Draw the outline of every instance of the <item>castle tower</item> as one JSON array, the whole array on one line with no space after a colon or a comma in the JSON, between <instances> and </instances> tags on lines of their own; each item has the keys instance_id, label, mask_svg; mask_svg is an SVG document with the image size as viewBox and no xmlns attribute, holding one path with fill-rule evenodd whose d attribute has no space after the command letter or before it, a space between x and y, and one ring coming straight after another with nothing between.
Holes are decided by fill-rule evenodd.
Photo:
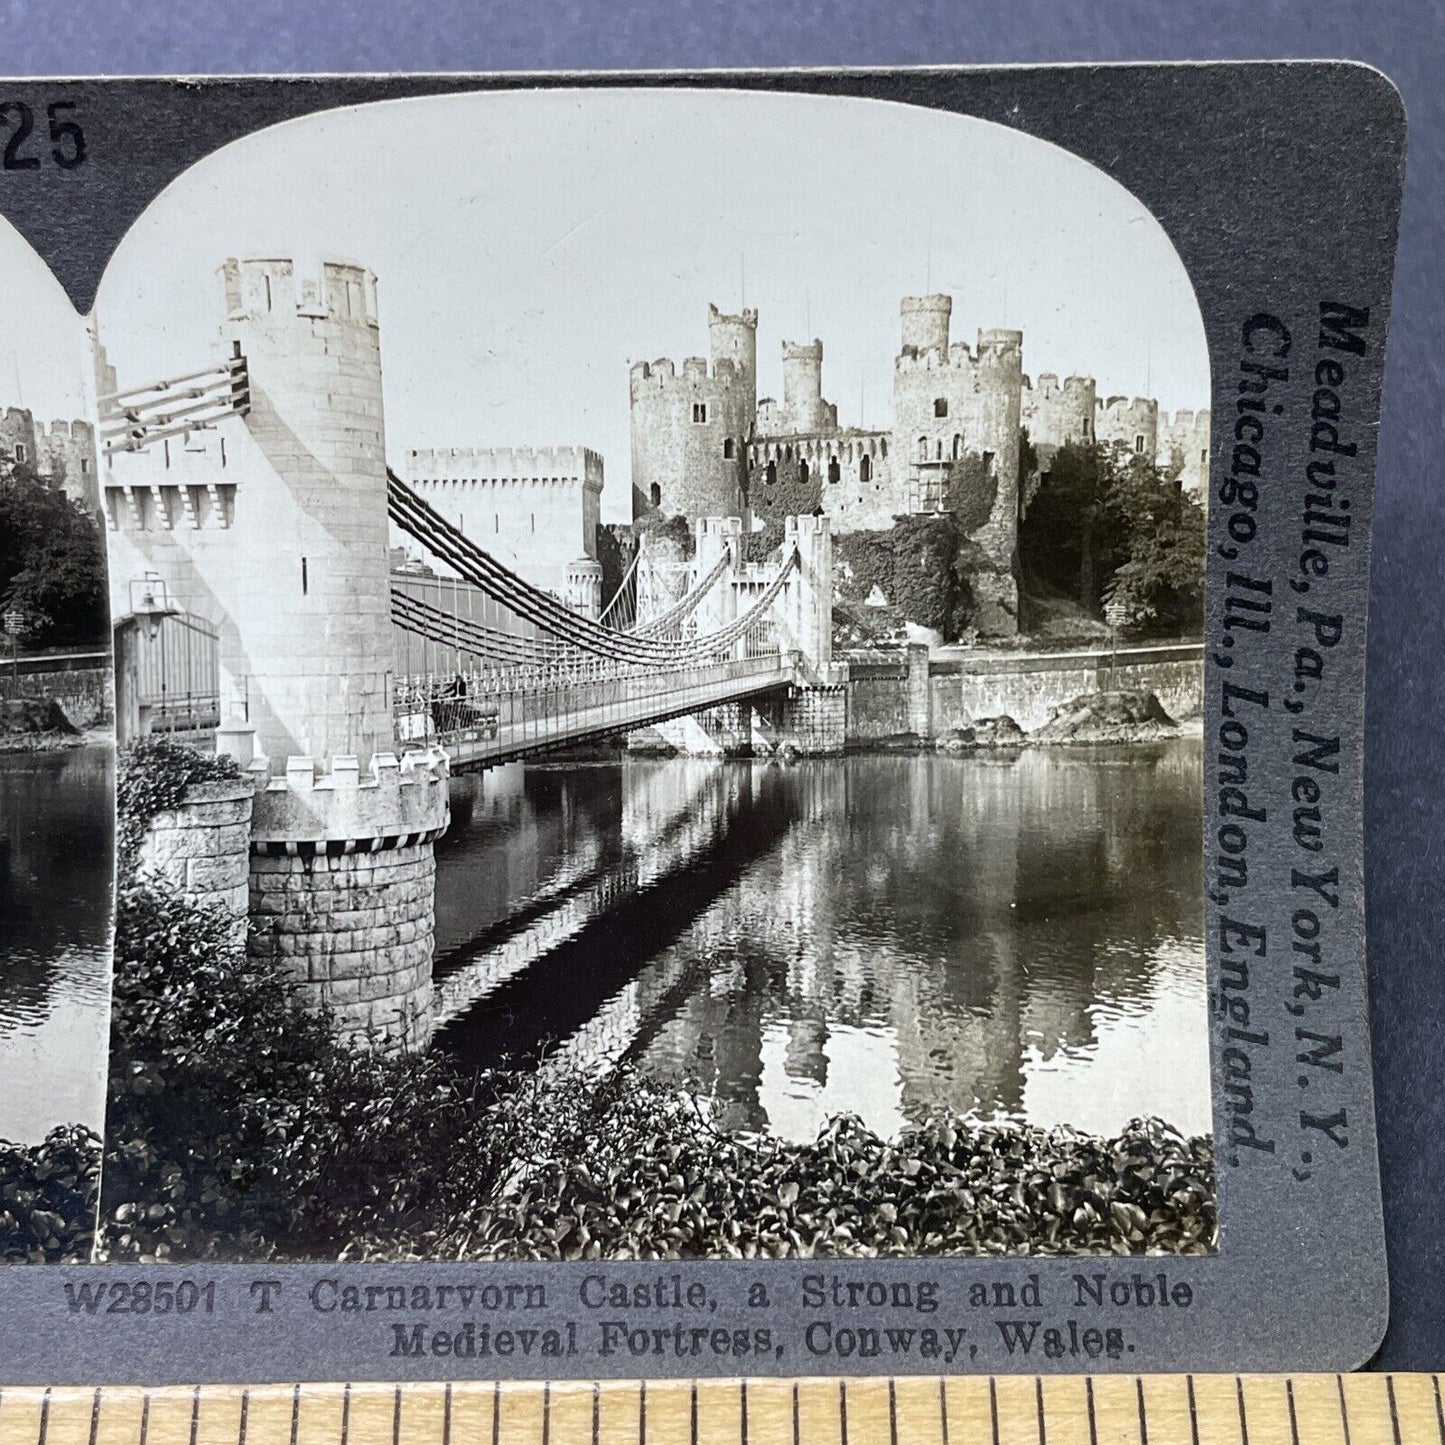
<instances>
[{"instance_id":1,"label":"castle tower","mask_svg":"<svg viewBox=\"0 0 1445 1445\"><path fill-rule=\"evenodd\" d=\"M655 512L686 517L746 515L746 452L756 409L755 337L757 312L745 311L739 316L725 316L712 307L709 314L713 362L695 356L685 359L679 372L671 359L635 363L629 372L633 519Z\"/></svg>"},{"instance_id":2,"label":"castle tower","mask_svg":"<svg viewBox=\"0 0 1445 1445\"><path fill-rule=\"evenodd\" d=\"M249 369L250 411L244 418L115 457L105 475L113 616L126 621L134 578L157 576L173 606L213 628L217 637L222 718L217 747L240 760L255 786L249 841L249 955L293 977L304 1000L328 1009L340 1035L355 1042L408 1050L424 1046L431 1031L434 843L449 822L447 762L440 750L396 753L392 715L393 636L391 627L381 363L374 276L359 265L328 261L308 270L287 258L228 260L222 268L225 351L237 346Z\"/></svg>"},{"instance_id":3,"label":"castle tower","mask_svg":"<svg viewBox=\"0 0 1445 1445\"><path fill-rule=\"evenodd\" d=\"M745 309L734 315L721 312L716 305L709 303L709 321L710 357L715 370L720 362L730 361L744 379L753 399L754 408L756 403L756 338L758 315L757 309Z\"/></svg>"},{"instance_id":4,"label":"castle tower","mask_svg":"<svg viewBox=\"0 0 1445 1445\"><path fill-rule=\"evenodd\" d=\"M901 346L904 354L922 355L932 351L947 353L949 347L952 296L945 294L903 297L901 303Z\"/></svg>"},{"instance_id":5,"label":"castle tower","mask_svg":"<svg viewBox=\"0 0 1445 1445\"><path fill-rule=\"evenodd\" d=\"M973 349L965 342L947 343L951 301L946 295L902 299L903 343L895 361L893 477L906 486L909 511L934 511L948 505L957 486L967 484L980 492L966 510L987 515L971 534L990 562L973 577L977 628L986 635L1009 636L1017 632L1017 588L1014 572L1017 539L1019 440L1022 411L1022 332L1005 329L982 330Z\"/></svg>"},{"instance_id":6,"label":"castle tower","mask_svg":"<svg viewBox=\"0 0 1445 1445\"><path fill-rule=\"evenodd\" d=\"M222 336L247 358L252 400L246 428L283 488L268 518L275 535L265 578L267 596L248 599L243 624L254 675L265 678L266 705L256 718L258 747L268 755L354 756L365 766L375 752L393 752L385 448L375 277L359 266L327 262L308 278L289 260L228 260L222 270L227 316Z\"/></svg>"},{"instance_id":7,"label":"castle tower","mask_svg":"<svg viewBox=\"0 0 1445 1445\"><path fill-rule=\"evenodd\" d=\"M783 402L789 430L796 434L816 433L827 429L830 419L829 410L822 396L823 343L816 339L809 343L783 342Z\"/></svg>"}]
</instances>

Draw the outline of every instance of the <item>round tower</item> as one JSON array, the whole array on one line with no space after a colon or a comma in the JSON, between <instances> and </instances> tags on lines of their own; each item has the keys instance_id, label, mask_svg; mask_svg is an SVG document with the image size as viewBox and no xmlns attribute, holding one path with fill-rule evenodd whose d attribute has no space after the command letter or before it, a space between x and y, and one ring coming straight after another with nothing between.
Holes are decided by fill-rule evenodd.
<instances>
[{"instance_id":1,"label":"round tower","mask_svg":"<svg viewBox=\"0 0 1445 1445\"><path fill-rule=\"evenodd\" d=\"M744 309L738 314L722 313L715 304L710 303L708 320L711 357L715 372L720 361L730 361L744 381L745 392L752 397L752 406L756 406L756 338L758 315L757 309Z\"/></svg>"},{"instance_id":2,"label":"round tower","mask_svg":"<svg viewBox=\"0 0 1445 1445\"><path fill-rule=\"evenodd\" d=\"M222 268L227 314L222 334L246 356L251 406L236 446L237 527L217 535L214 553L197 559L228 591L223 637L244 665L249 728L223 730L256 781L250 838L250 957L289 974L308 1003L327 1010L340 1035L355 1043L390 1049L423 1048L430 1038L434 915L434 842L448 825L448 766L441 749L414 749L397 758L392 710L393 637L387 547L387 481L375 276L360 265L330 261L305 271L289 259L230 260Z\"/></svg>"},{"instance_id":3,"label":"round tower","mask_svg":"<svg viewBox=\"0 0 1445 1445\"><path fill-rule=\"evenodd\" d=\"M905 354L922 354L932 350L947 354L949 343L952 297L946 294L904 297L901 302L902 348Z\"/></svg>"},{"instance_id":4,"label":"round tower","mask_svg":"<svg viewBox=\"0 0 1445 1445\"><path fill-rule=\"evenodd\" d=\"M823 347L821 340L816 339L809 343L783 342L783 401L791 430L797 433L819 432L826 428L828 416L821 389L822 375Z\"/></svg>"},{"instance_id":5,"label":"round tower","mask_svg":"<svg viewBox=\"0 0 1445 1445\"><path fill-rule=\"evenodd\" d=\"M359 265L326 261L306 275L291 259L230 259L222 268L227 315L222 335L247 358L251 403L246 428L280 486L268 485L265 524L271 538L263 581L238 618L257 704L250 710L259 749L272 757L353 755L365 767L376 752L394 752L384 421L375 276Z\"/></svg>"}]
</instances>

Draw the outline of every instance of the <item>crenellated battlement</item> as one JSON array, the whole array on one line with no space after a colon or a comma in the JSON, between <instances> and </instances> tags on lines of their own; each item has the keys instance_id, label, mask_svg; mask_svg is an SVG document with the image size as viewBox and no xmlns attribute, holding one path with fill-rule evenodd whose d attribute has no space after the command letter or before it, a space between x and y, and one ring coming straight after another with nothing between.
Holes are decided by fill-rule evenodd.
<instances>
[{"instance_id":1,"label":"crenellated battlement","mask_svg":"<svg viewBox=\"0 0 1445 1445\"><path fill-rule=\"evenodd\" d=\"M1099 398L1096 403L1096 410L1100 415L1119 419L1131 417L1142 420L1157 421L1159 417L1157 402L1150 398L1116 395L1106 398Z\"/></svg>"},{"instance_id":2,"label":"crenellated battlement","mask_svg":"<svg viewBox=\"0 0 1445 1445\"><path fill-rule=\"evenodd\" d=\"M784 361L807 361L821 364L823 357L823 342L816 338L810 342L802 343L782 341L782 356Z\"/></svg>"},{"instance_id":3,"label":"crenellated battlement","mask_svg":"<svg viewBox=\"0 0 1445 1445\"><path fill-rule=\"evenodd\" d=\"M343 260L328 260L305 263L289 258L229 258L218 271L224 287L228 321L274 319L290 316L304 320L324 320L374 328L378 326L376 277L366 266Z\"/></svg>"},{"instance_id":4,"label":"crenellated battlement","mask_svg":"<svg viewBox=\"0 0 1445 1445\"><path fill-rule=\"evenodd\" d=\"M1070 375L1061 383L1056 373L1041 373L1034 382L1025 374L1022 379L1022 386L1026 392L1031 392L1036 399L1044 401L1067 397L1081 400L1093 398L1096 384L1094 377L1075 375Z\"/></svg>"},{"instance_id":5,"label":"crenellated battlement","mask_svg":"<svg viewBox=\"0 0 1445 1445\"><path fill-rule=\"evenodd\" d=\"M1196 429L1203 430L1206 434L1211 424L1212 414L1209 409L1192 410L1188 409L1181 409L1171 413L1160 410L1158 417L1161 430L1186 431Z\"/></svg>"},{"instance_id":6,"label":"crenellated battlement","mask_svg":"<svg viewBox=\"0 0 1445 1445\"><path fill-rule=\"evenodd\" d=\"M554 445L550 446L418 448L405 452L407 474L413 485L508 483L526 480L539 483L584 482L600 491L603 483L603 459L598 452L580 445Z\"/></svg>"},{"instance_id":7,"label":"crenellated battlement","mask_svg":"<svg viewBox=\"0 0 1445 1445\"><path fill-rule=\"evenodd\" d=\"M407 749L400 757L390 752L375 752L364 769L356 756L334 756L323 770L312 757L294 756L285 760L284 770L262 755L254 758L245 770L254 787L251 839L253 851L294 853L309 847L344 852L362 852L433 841L447 826L449 762L444 748Z\"/></svg>"},{"instance_id":8,"label":"crenellated battlement","mask_svg":"<svg viewBox=\"0 0 1445 1445\"><path fill-rule=\"evenodd\" d=\"M723 358L711 363L704 357L689 357L684 359L680 372L671 358L659 358L650 362L634 362L629 371L630 391L634 402L650 396L665 396L676 390L679 380L695 386L700 383L711 383L725 391L742 390L748 385L748 377L732 359Z\"/></svg>"},{"instance_id":9,"label":"crenellated battlement","mask_svg":"<svg viewBox=\"0 0 1445 1445\"><path fill-rule=\"evenodd\" d=\"M905 347L895 359L895 374L905 376L937 372L974 373L984 377L999 374L1018 375L1021 364L1023 338L1021 332L1001 329L979 331L974 346L964 341L953 342L945 353L937 349L916 352Z\"/></svg>"}]
</instances>

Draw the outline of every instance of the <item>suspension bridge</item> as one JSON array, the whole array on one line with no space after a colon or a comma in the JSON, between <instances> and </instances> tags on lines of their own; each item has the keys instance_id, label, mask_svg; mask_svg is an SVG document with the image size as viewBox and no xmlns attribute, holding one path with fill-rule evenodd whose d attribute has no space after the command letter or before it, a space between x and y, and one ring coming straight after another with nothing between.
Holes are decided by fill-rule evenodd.
<instances>
[{"instance_id":1,"label":"suspension bridge","mask_svg":"<svg viewBox=\"0 0 1445 1445\"><path fill-rule=\"evenodd\" d=\"M783 543L768 564L745 564L741 519L708 517L694 522L693 555L687 563L660 563L640 544L612 598L596 619L529 581L482 548L387 468L387 519L445 570L491 603L486 624L412 593L392 579L391 621L421 646L397 648L390 703L398 748L441 746L455 772L485 768L769 697L783 713L798 690L841 683L831 659L831 550L825 522L815 517L789 518ZM102 444L107 456L135 453L250 412L247 360L238 349L222 366L102 397ZM181 519L193 518L196 503L182 492ZM749 726L734 715L730 730L735 735ZM193 717L190 700L175 715Z\"/></svg>"}]
</instances>

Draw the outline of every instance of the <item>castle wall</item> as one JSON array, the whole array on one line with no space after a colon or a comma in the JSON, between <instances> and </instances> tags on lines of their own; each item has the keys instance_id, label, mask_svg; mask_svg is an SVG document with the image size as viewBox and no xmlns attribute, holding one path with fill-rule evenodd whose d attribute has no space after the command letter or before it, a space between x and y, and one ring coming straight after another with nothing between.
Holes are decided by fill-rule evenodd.
<instances>
[{"instance_id":1,"label":"castle wall","mask_svg":"<svg viewBox=\"0 0 1445 1445\"><path fill-rule=\"evenodd\" d=\"M40 458L39 469L53 485L60 486L70 498L94 513L100 510L99 488L96 467L96 442L94 428L89 422L57 420L36 429L36 442Z\"/></svg>"},{"instance_id":2,"label":"castle wall","mask_svg":"<svg viewBox=\"0 0 1445 1445\"><path fill-rule=\"evenodd\" d=\"M1096 402L1096 384L1092 377L1070 376L1061 383L1055 374L1041 374L1035 383L1025 376L1022 382L1021 405L1021 424L1028 430L1031 444L1036 448L1057 448L1069 443L1086 444L1093 442Z\"/></svg>"},{"instance_id":3,"label":"castle wall","mask_svg":"<svg viewBox=\"0 0 1445 1445\"><path fill-rule=\"evenodd\" d=\"M402 454L402 477L414 490L477 543L530 582L565 598L568 592L568 568L582 558L595 560L604 472L602 456L587 447L565 446L533 448L458 448L412 449Z\"/></svg>"},{"instance_id":4,"label":"castle wall","mask_svg":"<svg viewBox=\"0 0 1445 1445\"><path fill-rule=\"evenodd\" d=\"M1095 413L1095 436L1100 444L1155 460L1159 445L1159 410L1157 401L1147 398L1130 398L1122 396L1111 396L1106 399L1097 399Z\"/></svg>"},{"instance_id":5,"label":"castle wall","mask_svg":"<svg viewBox=\"0 0 1445 1445\"><path fill-rule=\"evenodd\" d=\"M1209 472L1211 413L1207 410L1181 410L1171 414L1161 412L1159 420L1156 464L1166 473L1178 469L1178 476L1184 490L1199 494L1207 487Z\"/></svg>"},{"instance_id":6,"label":"castle wall","mask_svg":"<svg viewBox=\"0 0 1445 1445\"><path fill-rule=\"evenodd\" d=\"M906 491L895 487L890 452L890 432L849 429L821 435L755 439L748 451L749 495L754 515L770 518L819 507L831 520L833 533L891 528L894 517L908 509Z\"/></svg>"}]
</instances>

